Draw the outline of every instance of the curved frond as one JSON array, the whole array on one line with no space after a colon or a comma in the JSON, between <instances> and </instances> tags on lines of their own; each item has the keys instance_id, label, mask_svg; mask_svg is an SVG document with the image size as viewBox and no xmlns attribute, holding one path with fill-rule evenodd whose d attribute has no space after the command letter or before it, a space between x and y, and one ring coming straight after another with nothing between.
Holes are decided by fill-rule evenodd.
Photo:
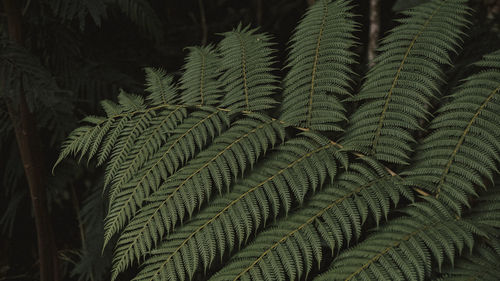
<instances>
[{"instance_id":1,"label":"curved frond","mask_svg":"<svg viewBox=\"0 0 500 281\"><path fill-rule=\"evenodd\" d=\"M271 97L277 88L277 77L272 73L274 60L273 53L275 52L271 49L270 36L266 34L258 34L255 29L243 28L241 26L230 32L224 33L224 39L219 43L219 47L222 58L221 63L222 74L219 79L223 87L225 95L220 106L233 110L240 111L244 110L249 111L256 111L268 109L274 107L276 101Z\"/></svg>"},{"instance_id":2,"label":"curved frond","mask_svg":"<svg viewBox=\"0 0 500 281\"><path fill-rule=\"evenodd\" d=\"M253 243L240 251L232 257L229 263L210 280L218 281L225 280L301 280L306 279L313 266L317 266L322 262L323 247L325 243L331 251L349 243L352 238L358 238L361 233L361 227L370 213L378 224L382 216L386 217L390 208L391 201L396 205L402 195L412 199L412 193L402 184L398 178L391 176L378 162L365 158L363 162L351 164L349 170L340 175L333 184L329 185L312 197L305 206L258 235Z\"/></svg>"},{"instance_id":3,"label":"curved frond","mask_svg":"<svg viewBox=\"0 0 500 281\"><path fill-rule=\"evenodd\" d=\"M150 193L157 190L162 182L186 163L189 159L193 158L198 151L207 145L212 139L221 134L223 130L229 126L229 120L226 113L216 109L206 108L191 113L181 124L174 128L172 134L146 162L146 163L124 186L116 186L114 190L110 190L110 205L105 224L105 245L113 235L123 227L125 223L131 216L135 214L137 208Z\"/></svg>"},{"instance_id":4,"label":"curved frond","mask_svg":"<svg viewBox=\"0 0 500 281\"><path fill-rule=\"evenodd\" d=\"M220 86L220 82L217 80L220 74L220 59L216 53L213 46L210 45L206 47L193 47L189 48L189 53L186 59L186 63L183 69L184 70L180 80L181 84L180 88L183 92L181 99L183 104L208 105L217 105L222 95L222 91Z\"/></svg>"},{"instance_id":5,"label":"curved frond","mask_svg":"<svg viewBox=\"0 0 500 281\"><path fill-rule=\"evenodd\" d=\"M350 83L353 73L350 67L354 62L354 53L350 50L355 43L353 32L357 29L350 12L350 1L332 1L324 0L318 2L310 8L297 27L291 40L291 45L287 67L290 69L283 81L284 87L281 119L289 124L321 131L342 131L337 123L346 120L345 109L339 100L340 96L349 96Z\"/></svg>"},{"instance_id":6,"label":"curved frond","mask_svg":"<svg viewBox=\"0 0 500 281\"><path fill-rule=\"evenodd\" d=\"M444 277L434 280L437 281L468 281L472 280L491 281L497 281L500 274L500 250L500 240L496 237L491 240L478 247L475 247L474 253L458 258L454 266L444 270Z\"/></svg>"},{"instance_id":7,"label":"curved frond","mask_svg":"<svg viewBox=\"0 0 500 281\"><path fill-rule=\"evenodd\" d=\"M231 192L213 201L200 213L183 226L167 236L166 241L156 250L152 252L153 257L148 258L143 270L134 280L187 280L192 279L193 273L201 268L208 269L215 258L246 243L250 236L260 228L266 225L270 219L276 219L280 213L287 213L295 202L302 203L306 194L319 188L329 175L332 180L337 170L337 161L344 163L344 157L339 151L335 144L317 135L308 134L288 141L283 145L277 148L277 152L269 160L264 163L247 178L232 188ZM192 255L194 248L198 253Z\"/></svg>"},{"instance_id":8,"label":"curved frond","mask_svg":"<svg viewBox=\"0 0 500 281\"><path fill-rule=\"evenodd\" d=\"M178 101L178 97L177 90L173 82L173 76L165 74L167 73L160 69L149 68L145 68L146 76L146 91L150 93L147 98L151 105L174 104Z\"/></svg>"},{"instance_id":9,"label":"curved frond","mask_svg":"<svg viewBox=\"0 0 500 281\"><path fill-rule=\"evenodd\" d=\"M131 221L125 229L117 244L114 262L114 276L128 266L137 256L142 256L163 237L164 233L170 233L178 222L182 222L187 215L191 216L195 210L200 208L202 204L208 200L215 191L221 193L230 186L234 179L242 175L248 166L252 166L268 149L284 138L284 128L279 122L259 115L252 114L248 117L237 121L229 130L214 140L213 144L201 153L186 166L173 175L161 186L157 192L152 194L147 203ZM155 229L150 227L155 224Z\"/></svg>"},{"instance_id":10,"label":"curved frond","mask_svg":"<svg viewBox=\"0 0 500 281\"><path fill-rule=\"evenodd\" d=\"M416 141L410 132L421 128L418 123L419 119L426 119L429 115L427 108L432 98L439 95L439 90L443 80L442 64L450 64L449 53L455 50L460 40L468 11L465 0L433 0L405 13L406 18L400 20L401 24L392 30L390 34L382 40L381 46L378 50L382 53L376 57L374 67L370 69L359 93L353 97L353 101L364 101L350 119L350 125L346 131L343 144L364 153L373 155L377 159L400 164L407 164L409 159L409 153L412 149L410 145Z\"/></svg>"},{"instance_id":11,"label":"curved frond","mask_svg":"<svg viewBox=\"0 0 500 281\"><path fill-rule=\"evenodd\" d=\"M441 199L458 210L465 204L466 206L468 196L476 194L474 186L484 186L484 178L493 181L493 176L498 170L498 163L500 159L500 99L500 64L496 64L494 60L490 60L491 56L487 56L476 65L491 67L466 79L464 84L459 87L451 97L452 101L441 107L436 118L430 124L431 133L418 148L414 160L414 164L410 170L405 173L414 185L434 193Z\"/></svg>"},{"instance_id":12,"label":"curved frond","mask_svg":"<svg viewBox=\"0 0 500 281\"><path fill-rule=\"evenodd\" d=\"M407 215L391 221L361 243L337 256L328 271L314 280L423 280L429 277L432 267L432 260L436 260L439 269L446 258L453 264L456 254L460 254L465 247L472 250L474 243L474 236L486 237L485 229L491 225L498 226L497 222L492 222L487 218L493 215L497 218L500 214L500 204L495 203L495 208L473 208L471 212L462 217L458 216L449 208L441 202L431 197L425 197L426 201L413 204L403 212Z\"/></svg>"}]
</instances>

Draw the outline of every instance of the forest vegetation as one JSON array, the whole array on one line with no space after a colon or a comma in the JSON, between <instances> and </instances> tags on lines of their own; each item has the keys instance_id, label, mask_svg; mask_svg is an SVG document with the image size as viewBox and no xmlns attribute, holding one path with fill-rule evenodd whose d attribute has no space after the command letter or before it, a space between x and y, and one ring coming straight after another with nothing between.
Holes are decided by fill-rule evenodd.
<instances>
[{"instance_id":1,"label":"forest vegetation","mask_svg":"<svg viewBox=\"0 0 500 281\"><path fill-rule=\"evenodd\" d=\"M498 280L500 253L500 4L489 0L367 1L333 0L303 1L213 1L81 0L69 1L55 0L25 1L3 0L0 25L0 152L2 156L0 202L0 280L434 280Z\"/></svg>"}]
</instances>

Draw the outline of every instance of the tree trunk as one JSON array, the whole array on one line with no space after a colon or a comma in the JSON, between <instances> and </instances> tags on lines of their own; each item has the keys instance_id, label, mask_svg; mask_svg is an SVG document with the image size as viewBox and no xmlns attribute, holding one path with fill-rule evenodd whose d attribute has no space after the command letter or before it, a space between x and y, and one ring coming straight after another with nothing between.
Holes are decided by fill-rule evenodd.
<instances>
[{"instance_id":1,"label":"tree trunk","mask_svg":"<svg viewBox=\"0 0 500 281\"><path fill-rule=\"evenodd\" d=\"M370 0L370 4L369 17L370 21L369 30L369 38L367 50L367 58L368 64L371 69L374 63L373 61L376 55L376 50L378 43L379 36L380 30L380 17L379 4L379 0Z\"/></svg>"},{"instance_id":2,"label":"tree trunk","mask_svg":"<svg viewBox=\"0 0 500 281\"><path fill-rule=\"evenodd\" d=\"M59 281L59 276L57 254L50 217L48 212L43 170L45 169L43 157L34 118L28 107L25 96L22 89L15 103L7 98L6 99L9 114L15 130L15 134L29 189L32 203L37 234L38 249L40 270L40 281ZM4 9L7 15L9 36L11 40L23 46L22 17L18 0L3 0Z\"/></svg>"}]
</instances>

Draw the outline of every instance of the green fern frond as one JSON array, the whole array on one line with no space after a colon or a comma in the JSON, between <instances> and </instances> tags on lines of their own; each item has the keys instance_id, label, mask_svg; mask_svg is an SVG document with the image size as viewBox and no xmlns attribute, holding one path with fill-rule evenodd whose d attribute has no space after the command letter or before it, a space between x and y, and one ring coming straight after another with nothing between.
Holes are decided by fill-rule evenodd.
<instances>
[{"instance_id":1,"label":"green fern frond","mask_svg":"<svg viewBox=\"0 0 500 281\"><path fill-rule=\"evenodd\" d=\"M343 131L337 123L346 120L345 109L339 100L339 96L350 96L349 91L353 73L350 67L354 62L355 54L350 50L355 43L353 32L357 30L350 11L350 1L332 1L324 0L318 2L309 9L297 28L291 40L291 46L287 65L290 69L283 81L284 87L281 119L289 124L321 131Z\"/></svg>"},{"instance_id":2,"label":"green fern frond","mask_svg":"<svg viewBox=\"0 0 500 281\"><path fill-rule=\"evenodd\" d=\"M148 99L152 105L170 104L174 104L178 102L178 95L177 90L173 82L173 78L171 75L167 75L166 72L160 69L145 68L146 76L146 91L149 92Z\"/></svg>"},{"instance_id":3,"label":"green fern frond","mask_svg":"<svg viewBox=\"0 0 500 281\"><path fill-rule=\"evenodd\" d=\"M348 243L353 237L357 239L361 233L361 227L370 212L374 217L376 222L379 222L382 216L387 216L391 201L396 205L402 195L411 199L413 194L401 183L399 179L392 176L378 163L370 159L364 158L362 162L351 164L349 170L340 175L333 184L329 185L315 195L299 210L258 235L253 243L233 256L228 264L210 280L299 280L306 279L313 266L321 264L324 243L333 251Z\"/></svg>"},{"instance_id":4,"label":"green fern frond","mask_svg":"<svg viewBox=\"0 0 500 281\"><path fill-rule=\"evenodd\" d=\"M147 200L147 204L130 222L122 234L117 244L114 262L114 269L115 275L123 270L137 257L141 256L161 239L165 233L170 233L178 221L182 222L187 215L191 216L193 212L203 204L216 190L221 193L228 189L233 180L242 174L248 167L253 165L268 149L284 138L284 128L279 122L259 115L252 114L246 118L239 120L227 131L214 140L213 144L202 152L187 165L172 176ZM156 230L150 228L151 223L157 226ZM158 225L160 217L163 225Z\"/></svg>"},{"instance_id":5,"label":"green fern frond","mask_svg":"<svg viewBox=\"0 0 500 281\"><path fill-rule=\"evenodd\" d=\"M322 137L309 133L295 139L290 140L278 148L275 154L241 182L233 187L230 193L214 200L199 214L195 216L186 224L167 236L166 241L156 250L152 251L153 258L149 258L142 272L133 280L187 280L192 279L192 274L202 266L205 270L210 267L216 256L220 256L245 243L254 232L266 225L270 219L275 219L280 214L288 212L294 203L302 203L306 194L319 188L328 176L333 179L337 170L337 161L344 163L344 156L339 151L335 144ZM198 255L191 257L190 253L194 248L198 248ZM173 204L164 212L171 211L178 212ZM199 248L200 243L208 246Z\"/></svg>"},{"instance_id":6,"label":"green fern frond","mask_svg":"<svg viewBox=\"0 0 500 281\"><path fill-rule=\"evenodd\" d=\"M123 227L127 219L134 215L137 207L141 206L142 202L152 191L156 191L161 183L181 167L201 149L214 138L222 133L229 125L229 120L227 115L224 111L216 110L209 108L202 108L198 111L194 111L180 124L172 130L172 134L162 146L150 158L146 160L147 165L143 166L125 186L114 186L114 189L110 190L110 205L105 224L105 245L111 238L111 237Z\"/></svg>"},{"instance_id":7,"label":"green fern frond","mask_svg":"<svg viewBox=\"0 0 500 281\"><path fill-rule=\"evenodd\" d=\"M186 63L183 69L183 74L180 80L181 84L180 88L183 92L182 97L182 104L209 105L218 105L222 94L220 83L217 79L220 74L220 59L216 53L213 46L210 45L206 47L193 47L189 48L189 53L186 60Z\"/></svg>"},{"instance_id":8,"label":"green fern frond","mask_svg":"<svg viewBox=\"0 0 500 281\"><path fill-rule=\"evenodd\" d=\"M382 52L375 60L375 65L368 73L359 93L352 98L353 101L365 101L349 120L350 124L343 138L347 140L343 144L366 154L373 154L376 159L402 164L407 164L409 159L409 152L413 150L410 145L416 141L410 132L421 128L418 123L419 119L426 119L429 115L427 107L433 97L439 96L439 90L443 80L443 72L440 65L450 63L449 53L455 50L463 33L461 29L467 25L466 17L469 13L465 0L435 0L418 6L414 9L403 14L409 17L400 20L401 24L392 30L390 34L382 40L381 46L378 50Z\"/></svg>"},{"instance_id":9,"label":"green fern frond","mask_svg":"<svg viewBox=\"0 0 500 281\"><path fill-rule=\"evenodd\" d=\"M272 108L276 103L272 96L277 88L277 77L272 73L274 61L272 46L269 35L256 33L256 29L244 28L240 26L233 31L224 33L224 38L219 44L219 49L222 57L221 64L222 75L220 76L219 80L223 87L225 95L220 106L236 111L257 111Z\"/></svg>"},{"instance_id":10,"label":"green fern frond","mask_svg":"<svg viewBox=\"0 0 500 281\"><path fill-rule=\"evenodd\" d=\"M500 226L498 222L489 219L493 216L497 219L500 215L500 202L491 200L491 193L498 201L498 190L484 194L483 200L487 201L488 208L484 208L485 204L480 204L462 217L458 216L454 211L440 201L432 197L424 197L425 201L413 204L403 212L408 215L393 220L353 248L342 253L334 260L329 271L314 280L423 280L430 275L432 268L432 260L436 260L440 269L445 258L453 264L456 254L460 254L465 247L472 250L475 240L474 236L487 237L486 229Z\"/></svg>"},{"instance_id":11,"label":"green fern frond","mask_svg":"<svg viewBox=\"0 0 500 281\"><path fill-rule=\"evenodd\" d=\"M500 159L500 109L500 65L498 60L490 59L500 55L500 50L486 57L476 65L492 67L467 78L451 97L452 101L438 109L438 115L430 124L431 133L418 148L412 168L405 173L413 185L434 193L442 200L459 211L462 205L467 205L468 196L476 194L474 186L484 186L483 178L493 181L493 176L498 170L498 163Z\"/></svg>"},{"instance_id":12,"label":"green fern frond","mask_svg":"<svg viewBox=\"0 0 500 281\"><path fill-rule=\"evenodd\" d=\"M500 274L500 267L498 266L500 263L500 242L497 236L496 240L491 240L491 239L482 245L475 247L474 253L457 259L456 264L444 271L444 278L435 279L435 281L468 281L472 280L491 281L497 281ZM492 247L488 244L494 245Z\"/></svg>"},{"instance_id":13,"label":"green fern frond","mask_svg":"<svg viewBox=\"0 0 500 281\"><path fill-rule=\"evenodd\" d=\"M133 146L124 161L118 166L118 170L112 180L112 186L110 190L117 190L132 178L149 159L158 152L172 134L175 128L186 118L187 114L186 109L180 105L171 110L163 110L157 113L151 121L146 129L142 133L135 137ZM110 195L114 196L113 191Z\"/></svg>"}]
</instances>

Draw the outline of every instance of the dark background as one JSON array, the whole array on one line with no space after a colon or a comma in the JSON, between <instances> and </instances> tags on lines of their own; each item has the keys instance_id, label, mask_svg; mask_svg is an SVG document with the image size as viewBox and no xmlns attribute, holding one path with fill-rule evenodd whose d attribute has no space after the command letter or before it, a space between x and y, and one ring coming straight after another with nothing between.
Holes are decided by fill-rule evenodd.
<instances>
[{"instance_id":1,"label":"dark background","mask_svg":"<svg viewBox=\"0 0 500 281\"><path fill-rule=\"evenodd\" d=\"M144 75L143 68L150 66L162 68L171 73L179 75L187 52L185 47L211 42L215 44L222 38L218 34L230 30L240 24L261 27L261 31L272 34L278 51L278 65L283 67L286 56L287 41L310 2L305 0L203 0L165 0L18 0L22 9L23 48L9 41L7 13L0 4L0 74L8 59L21 58L33 65L43 78L37 91L27 92L27 101L34 115L44 158L48 207L52 221L57 252L60 262L61 280L109 280L110 248L101 255L102 235L102 221L105 211L105 204L100 183L102 171L89 164L66 161L56 169L54 177L49 171L57 158L60 145L69 132L78 126L78 120L89 114L100 114L99 101L103 99L115 99L120 89L139 94L143 92ZM14 97L0 85L0 280L38 280L37 238L28 187L19 155L12 123L7 112L6 101ZM456 66L467 64L489 51L499 48L500 0L476 0L469 3L476 10L470 19L473 23L463 49L453 57ZM361 27L357 35L362 43L356 48L361 63L356 66L359 80L366 71L366 49L368 38L369 1L355 1L355 12ZM399 15L395 10L406 8L423 0L380 0L381 36L393 27ZM463 74L451 67L448 72L451 87ZM126 281L126 274L121 278Z\"/></svg>"}]
</instances>

